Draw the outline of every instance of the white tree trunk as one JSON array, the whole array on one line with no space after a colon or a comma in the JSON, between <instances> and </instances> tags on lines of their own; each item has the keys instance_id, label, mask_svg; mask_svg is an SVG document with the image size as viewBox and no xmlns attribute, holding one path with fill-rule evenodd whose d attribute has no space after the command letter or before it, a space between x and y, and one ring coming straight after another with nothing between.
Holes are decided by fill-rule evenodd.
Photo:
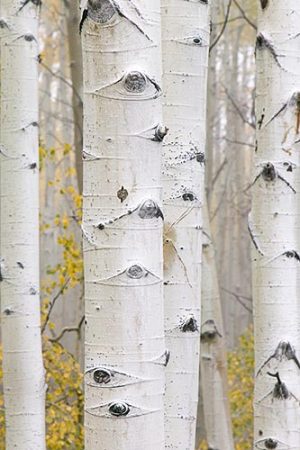
<instances>
[{"instance_id":1,"label":"white tree trunk","mask_svg":"<svg viewBox=\"0 0 300 450\"><path fill-rule=\"evenodd\" d=\"M80 14L79 13L79 7L78 2L71 0L67 7L67 22L68 40L70 60L70 67L73 90L72 95L72 99L74 122L74 136L75 158L79 192L82 193L83 173L82 153L83 133L83 115L82 92L83 75L82 70L82 54L80 40L78 33L78 27Z\"/></svg>"},{"instance_id":2,"label":"white tree trunk","mask_svg":"<svg viewBox=\"0 0 300 450\"><path fill-rule=\"evenodd\" d=\"M258 35L256 47L257 69L257 102L256 106L257 128L257 150L255 160L255 171L253 185L253 205L252 218L249 223L255 245L253 252L253 281L255 308L255 329L256 371L254 412L255 418L254 447L260 449L300 449L300 411L299 407L300 391L300 327L299 292L300 236L299 232L300 184L299 164L300 68L300 46L299 27L300 5L299 0L262 0L259 9Z\"/></svg>"},{"instance_id":3,"label":"white tree trunk","mask_svg":"<svg viewBox=\"0 0 300 450\"><path fill-rule=\"evenodd\" d=\"M166 344L172 356L166 374L165 421L166 448L182 450L194 450L198 394L199 356L200 344L200 322L202 226L201 208L204 180L204 160L206 128L206 104L209 28L209 7L206 1L162 0L163 77L164 99L164 120L169 131L165 142L163 155L163 175L165 224L164 241L164 262L165 326Z\"/></svg>"},{"instance_id":4,"label":"white tree trunk","mask_svg":"<svg viewBox=\"0 0 300 450\"><path fill-rule=\"evenodd\" d=\"M39 251L38 180L39 176L38 163L38 45L37 41L38 7L31 2L1 0L0 26L1 40L1 144L0 148L1 172L1 274L0 278L3 349L3 377L6 423L6 449L45 450L45 425L44 402L45 392L44 371L42 359L40 328L39 283Z\"/></svg>"},{"instance_id":5,"label":"white tree trunk","mask_svg":"<svg viewBox=\"0 0 300 450\"><path fill-rule=\"evenodd\" d=\"M210 449L234 450L234 446L228 397L227 368L225 337L215 261L215 254L211 234L206 201L204 202L203 209L203 254L202 277L202 315L201 319L202 323L201 330L201 384L204 407L204 412L206 435L207 442Z\"/></svg>"},{"instance_id":6,"label":"white tree trunk","mask_svg":"<svg viewBox=\"0 0 300 450\"><path fill-rule=\"evenodd\" d=\"M162 280L162 260L161 163L161 144L165 131L162 125L160 43L160 0L110 0L89 0L85 5L82 20L84 83L84 209L83 226L85 273L86 318L85 429L85 450L164 450L164 412L163 405L164 383L164 367L168 359L164 341Z\"/></svg>"}]
</instances>

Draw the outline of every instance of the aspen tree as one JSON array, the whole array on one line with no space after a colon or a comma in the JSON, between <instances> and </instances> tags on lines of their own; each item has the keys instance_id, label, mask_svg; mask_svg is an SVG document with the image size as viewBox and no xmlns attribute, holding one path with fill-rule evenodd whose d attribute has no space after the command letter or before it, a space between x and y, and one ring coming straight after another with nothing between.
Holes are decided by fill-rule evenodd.
<instances>
[{"instance_id":1,"label":"aspen tree","mask_svg":"<svg viewBox=\"0 0 300 450\"><path fill-rule=\"evenodd\" d=\"M165 327L166 345L172 355L166 373L165 418L166 448L182 450L194 450L195 440L198 392L200 333L201 264L202 234L201 202L203 197L205 140L206 136L206 102L209 31L209 7L207 1L162 0L163 87L164 91L164 120L169 132L164 143L163 152L163 191L165 220L164 241L164 265Z\"/></svg>"},{"instance_id":2,"label":"aspen tree","mask_svg":"<svg viewBox=\"0 0 300 450\"><path fill-rule=\"evenodd\" d=\"M300 449L300 410L299 406L300 392L300 326L299 290L300 260L299 207L300 177L299 173L300 83L300 47L299 26L300 4L298 0L260 0L259 5L258 32L256 46L257 72L256 110L257 126L257 150L255 154L254 179L252 183L253 197L252 217L249 218L249 227L253 241L253 277L255 340L255 356L254 443L254 449Z\"/></svg>"},{"instance_id":3,"label":"aspen tree","mask_svg":"<svg viewBox=\"0 0 300 450\"><path fill-rule=\"evenodd\" d=\"M203 210L203 247L202 280L201 355L201 383L206 434L206 439L210 449L234 450L228 394L226 350L224 329L215 261L215 254L212 240L207 207L207 203L204 201Z\"/></svg>"},{"instance_id":4,"label":"aspen tree","mask_svg":"<svg viewBox=\"0 0 300 450\"><path fill-rule=\"evenodd\" d=\"M164 341L162 282L163 275L162 246L163 215L161 209L161 143L166 133L162 124L160 26L160 0L90 0L84 3L80 27L82 35L84 86L84 129L83 244L85 268L85 310L86 314L85 375L85 450L164 450L164 367L169 360Z\"/></svg>"},{"instance_id":5,"label":"aspen tree","mask_svg":"<svg viewBox=\"0 0 300 450\"><path fill-rule=\"evenodd\" d=\"M6 449L45 450L45 386L41 347L39 289L39 217L38 213L39 201L38 181L39 177L38 163L38 15L40 1L1 0L0 22L1 44L1 94L0 152L1 168L0 176L1 184L1 263L0 270L1 312L3 351L3 379L6 426Z\"/></svg>"}]
</instances>

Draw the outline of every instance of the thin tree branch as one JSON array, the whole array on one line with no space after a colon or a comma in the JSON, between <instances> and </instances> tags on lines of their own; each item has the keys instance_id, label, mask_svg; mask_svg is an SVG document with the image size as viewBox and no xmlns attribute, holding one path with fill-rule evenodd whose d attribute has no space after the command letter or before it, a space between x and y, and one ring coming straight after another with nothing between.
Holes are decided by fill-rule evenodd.
<instances>
[{"instance_id":1,"label":"thin tree branch","mask_svg":"<svg viewBox=\"0 0 300 450\"><path fill-rule=\"evenodd\" d=\"M67 279L67 280L57 293L53 299L50 305L45 321L41 328L41 333L43 334L46 328L48 323L53 309L56 303L56 302L60 297L62 295L70 280L71 279Z\"/></svg>"},{"instance_id":2,"label":"thin tree branch","mask_svg":"<svg viewBox=\"0 0 300 450\"><path fill-rule=\"evenodd\" d=\"M241 13L243 17L249 25L253 28L255 29L253 30L257 30L257 26L252 22L246 14L245 12L239 4L237 0L233 0L235 4Z\"/></svg>"},{"instance_id":3,"label":"thin tree branch","mask_svg":"<svg viewBox=\"0 0 300 450\"><path fill-rule=\"evenodd\" d=\"M52 342L58 342L61 340L65 333L72 332L77 332L79 336L80 334L82 325L84 321L85 317L86 316L83 316L80 321L77 327L67 327L63 328L59 335L53 338L50 338L49 341Z\"/></svg>"},{"instance_id":4,"label":"thin tree branch","mask_svg":"<svg viewBox=\"0 0 300 450\"><path fill-rule=\"evenodd\" d=\"M223 34L225 31L226 27L228 23L229 16L232 3L232 0L229 0L229 1L225 18L222 28L219 34L216 38L214 42L210 45L209 52L209 54L212 50L217 44L221 38Z\"/></svg>"}]
</instances>

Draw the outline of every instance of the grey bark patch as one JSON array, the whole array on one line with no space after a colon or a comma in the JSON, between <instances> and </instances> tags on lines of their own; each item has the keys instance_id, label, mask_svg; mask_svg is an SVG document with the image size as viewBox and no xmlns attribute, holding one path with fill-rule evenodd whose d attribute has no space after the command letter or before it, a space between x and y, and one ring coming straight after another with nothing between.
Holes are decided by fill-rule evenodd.
<instances>
[{"instance_id":1,"label":"grey bark patch","mask_svg":"<svg viewBox=\"0 0 300 450\"><path fill-rule=\"evenodd\" d=\"M98 369L94 371L93 377L95 382L99 384L108 384L111 380L111 372L105 369Z\"/></svg>"},{"instance_id":2,"label":"grey bark patch","mask_svg":"<svg viewBox=\"0 0 300 450\"><path fill-rule=\"evenodd\" d=\"M282 382L280 377L279 372L275 373L275 374L268 372L268 375L277 379L277 381L274 388L272 394L274 399L275 398L281 400L285 400L289 398L290 396L290 394L285 384L285 383Z\"/></svg>"},{"instance_id":3,"label":"grey bark patch","mask_svg":"<svg viewBox=\"0 0 300 450\"><path fill-rule=\"evenodd\" d=\"M127 403L119 402L114 402L116 403L111 403L109 406L109 412L111 415L119 417L120 416L126 416L130 412L130 408L128 404Z\"/></svg>"},{"instance_id":4,"label":"grey bark patch","mask_svg":"<svg viewBox=\"0 0 300 450\"><path fill-rule=\"evenodd\" d=\"M278 446L278 441L277 441L272 438L267 438L269 439L266 439L264 444L266 449L276 449Z\"/></svg>"},{"instance_id":5,"label":"grey bark patch","mask_svg":"<svg viewBox=\"0 0 300 450\"><path fill-rule=\"evenodd\" d=\"M128 73L125 78L124 81L124 86L127 91L133 93L141 93L145 91L147 83L147 79L145 75L140 72L136 71L131 71L133 72Z\"/></svg>"},{"instance_id":6,"label":"grey bark patch","mask_svg":"<svg viewBox=\"0 0 300 450\"><path fill-rule=\"evenodd\" d=\"M159 125L158 125L155 130L155 132L153 140L158 142L162 142L167 134L169 130L165 126Z\"/></svg>"},{"instance_id":7,"label":"grey bark patch","mask_svg":"<svg viewBox=\"0 0 300 450\"><path fill-rule=\"evenodd\" d=\"M116 9L113 5L110 0L89 0L88 3L88 17L92 19L93 21L98 22L103 24L108 22L114 15L116 13Z\"/></svg>"},{"instance_id":8,"label":"grey bark patch","mask_svg":"<svg viewBox=\"0 0 300 450\"><path fill-rule=\"evenodd\" d=\"M127 271L126 272L128 277L134 279L140 279L147 275L146 274L144 268L138 265L134 265L130 267L129 267Z\"/></svg>"},{"instance_id":9,"label":"grey bark patch","mask_svg":"<svg viewBox=\"0 0 300 450\"><path fill-rule=\"evenodd\" d=\"M9 29L7 22L3 19L0 19L0 28L2 29L6 28Z\"/></svg>"},{"instance_id":10,"label":"grey bark patch","mask_svg":"<svg viewBox=\"0 0 300 450\"><path fill-rule=\"evenodd\" d=\"M269 181L274 181L276 177L276 171L274 165L271 163L266 163L263 168L262 175L263 179L266 181L271 182Z\"/></svg>"},{"instance_id":11,"label":"grey bark patch","mask_svg":"<svg viewBox=\"0 0 300 450\"><path fill-rule=\"evenodd\" d=\"M155 201L154 201L150 199L148 200L147 200L140 206L138 214L141 219L145 219L162 218L163 221L165 219L161 210Z\"/></svg>"},{"instance_id":12,"label":"grey bark patch","mask_svg":"<svg viewBox=\"0 0 300 450\"><path fill-rule=\"evenodd\" d=\"M295 349L294 349L290 343L291 342L281 341L278 345L274 353L264 362L260 368L257 373L257 376L261 373L263 369L268 363L274 359L280 362L284 360L293 360L299 370L300 368L300 363L296 355Z\"/></svg>"},{"instance_id":13,"label":"grey bark patch","mask_svg":"<svg viewBox=\"0 0 300 450\"><path fill-rule=\"evenodd\" d=\"M268 6L269 0L260 0L261 6L261 7L263 10Z\"/></svg>"},{"instance_id":14,"label":"grey bark patch","mask_svg":"<svg viewBox=\"0 0 300 450\"><path fill-rule=\"evenodd\" d=\"M222 336L219 332L214 321L215 320L210 319L203 323L202 327L201 328L201 342L207 343L211 343L212 342L218 337L222 337Z\"/></svg>"},{"instance_id":15,"label":"grey bark patch","mask_svg":"<svg viewBox=\"0 0 300 450\"><path fill-rule=\"evenodd\" d=\"M188 332L194 332L198 331L198 325L196 320L194 317L190 317L182 323L180 327L181 331L185 333Z\"/></svg>"},{"instance_id":16,"label":"grey bark patch","mask_svg":"<svg viewBox=\"0 0 300 450\"><path fill-rule=\"evenodd\" d=\"M196 161L200 163L200 164L204 164L205 162L205 156L203 152L199 152L197 153L196 154Z\"/></svg>"},{"instance_id":17,"label":"grey bark patch","mask_svg":"<svg viewBox=\"0 0 300 450\"><path fill-rule=\"evenodd\" d=\"M125 201L128 196L128 192L124 187L123 185L120 190L117 192L117 196L118 198L121 202L122 204Z\"/></svg>"},{"instance_id":18,"label":"grey bark patch","mask_svg":"<svg viewBox=\"0 0 300 450\"><path fill-rule=\"evenodd\" d=\"M194 201L196 198L195 194L191 192L187 192L182 195L182 199L185 201Z\"/></svg>"}]
</instances>

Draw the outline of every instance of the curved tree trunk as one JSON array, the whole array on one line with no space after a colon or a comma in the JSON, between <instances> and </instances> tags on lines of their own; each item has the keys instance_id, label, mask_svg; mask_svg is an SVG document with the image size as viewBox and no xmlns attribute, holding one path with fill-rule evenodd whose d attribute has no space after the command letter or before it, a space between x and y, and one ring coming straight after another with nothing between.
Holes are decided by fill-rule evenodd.
<instances>
[{"instance_id":1,"label":"curved tree trunk","mask_svg":"<svg viewBox=\"0 0 300 450\"><path fill-rule=\"evenodd\" d=\"M168 359L164 342L162 280L162 254L161 169L161 144L165 131L162 125L160 43L160 0L137 0L133 3L128 0L89 0L85 4L82 19L84 85L84 203L83 226L85 273L86 336L85 353L86 358L85 389L85 450L164 450L163 405L164 383L164 367Z\"/></svg>"},{"instance_id":2,"label":"curved tree trunk","mask_svg":"<svg viewBox=\"0 0 300 450\"><path fill-rule=\"evenodd\" d=\"M163 162L164 209L165 217L164 246L164 264L165 324L166 344L171 353L171 360L166 372L165 422L166 448L182 450L194 450L195 440L198 393L200 330L201 266L202 232L201 203L203 198L204 176L204 160L206 129L206 104L209 28L209 8L206 2L188 2L180 0L162 0L163 77L164 93L164 120L169 131L164 145Z\"/></svg>"},{"instance_id":3,"label":"curved tree trunk","mask_svg":"<svg viewBox=\"0 0 300 450\"><path fill-rule=\"evenodd\" d=\"M38 162L38 44L38 8L31 2L1 0L1 108L1 145L0 149L1 169L0 175L1 185L1 274L0 278L3 351L3 377L6 425L6 449L45 450L45 386L41 347L39 289L39 198L38 181L39 177Z\"/></svg>"},{"instance_id":4,"label":"curved tree trunk","mask_svg":"<svg viewBox=\"0 0 300 450\"><path fill-rule=\"evenodd\" d=\"M201 363L201 383L205 424L207 444L210 449L234 450L234 446L228 396L227 369L225 337L215 261L215 254L211 234L206 200L203 206L203 229L204 233L203 242L202 290Z\"/></svg>"},{"instance_id":5,"label":"curved tree trunk","mask_svg":"<svg viewBox=\"0 0 300 450\"><path fill-rule=\"evenodd\" d=\"M253 209L249 224L255 246L253 250L253 281L255 309L255 328L256 370L254 411L255 417L255 448L300 449L300 411L299 407L300 389L300 312L299 308L300 240L299 228L300 188L299 160L300 102L300 46L299 27L300 5L298 0L260 1L256 50L257 66L257 102L256 106L257 128L257 147L253 188Z\"/></svg>"}]
</instances>

